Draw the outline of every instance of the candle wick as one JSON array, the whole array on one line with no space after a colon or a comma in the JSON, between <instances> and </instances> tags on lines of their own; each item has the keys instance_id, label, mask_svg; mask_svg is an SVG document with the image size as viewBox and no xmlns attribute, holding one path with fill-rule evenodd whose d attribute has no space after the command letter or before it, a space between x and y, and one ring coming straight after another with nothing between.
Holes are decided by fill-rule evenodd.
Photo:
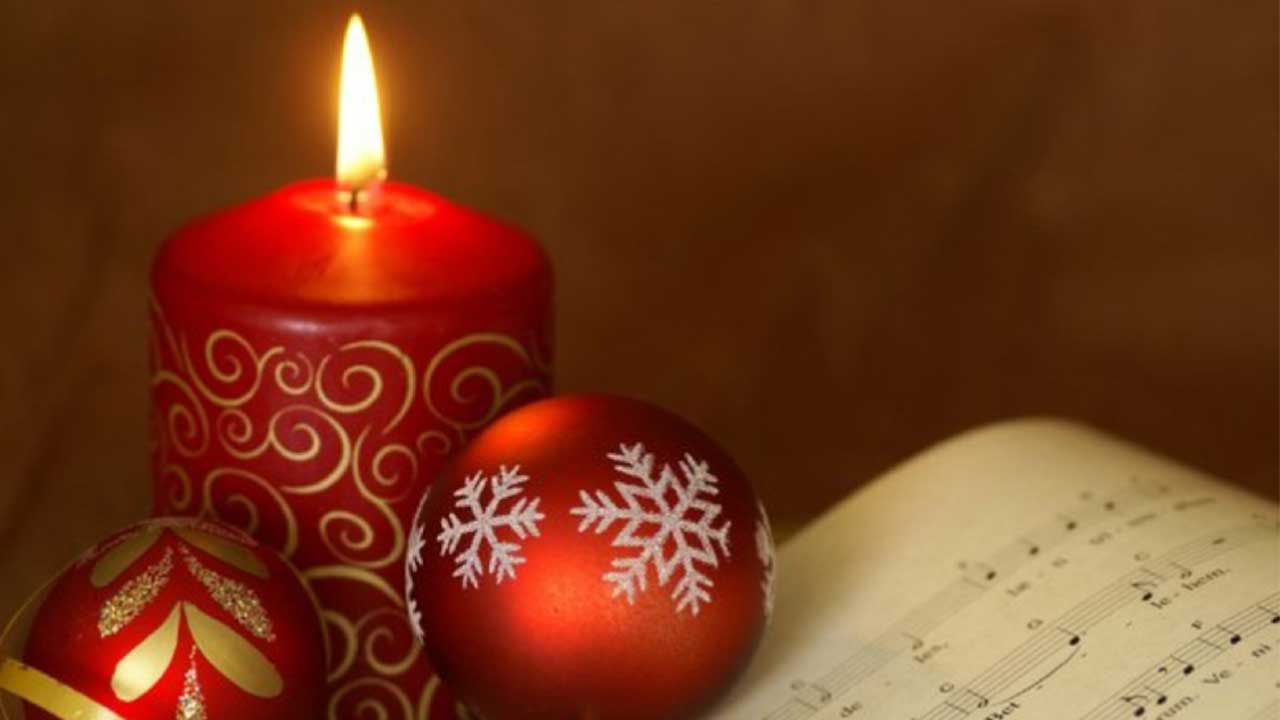
<instances>
[{"instance_id":1,"label":"candle wick","mask_svg":"<svg viewBox=\"0 0 1280 720\"><path fill-rule=\"evenodd\" d=\"M379 195L380 183L376 178L374 181L357 185L352 185L348 188L339 188L336 195L336 210L341 213L359 216L371 214L379 203Z\"/></svg>"}]
</instances>

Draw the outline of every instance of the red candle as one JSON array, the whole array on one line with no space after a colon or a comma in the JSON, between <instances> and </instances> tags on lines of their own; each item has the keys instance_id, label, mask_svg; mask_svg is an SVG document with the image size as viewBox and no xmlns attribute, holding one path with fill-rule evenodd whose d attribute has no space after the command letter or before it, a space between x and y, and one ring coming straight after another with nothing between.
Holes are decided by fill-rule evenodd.
<instances>
[{"instance_id":1,"label":"red candle","mask_svg":"<svg viewBox=\"0 0 1280 720\"><path fill-rule=\"evenodd\" d=\"M344 60L338 179L303 182L192 223L166 240L152 266L155 513L207 515L239 526L291 557L318 598L326 624L331 687L328 717L346 720L382 707L388 720L453 717L453 704L430 670L405 618L403 598L406 529L420 499L445 457L501 412L548 392L552 282L547 259L534 240L516 229L411 186L382 181L385 174L372 65L359 18L352 18Z\"/></svg>"}]
</instances>

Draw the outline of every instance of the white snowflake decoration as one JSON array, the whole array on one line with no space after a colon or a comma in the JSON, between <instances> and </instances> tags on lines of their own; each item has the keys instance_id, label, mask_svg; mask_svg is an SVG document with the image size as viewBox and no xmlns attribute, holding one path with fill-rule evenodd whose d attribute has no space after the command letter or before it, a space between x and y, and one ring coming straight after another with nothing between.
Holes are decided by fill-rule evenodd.
<instances>
[{"instance_id":1,"label":"white snowflake decoration","mask_svg":"<svg viewBox=\"0 0 1280 720\"><path fill-rule=\"evenodd\" d=\"M612 569L602 578L613 587L613 597L623 595L633 604L636 594L647 590L648 566L654 566L659 587L665 587L675 574L680 576L671 592L678 613L688 608L695 617L704 603L710 603L714 579L698 566L718 567L721 557L729 558L729 520L714 526L723 508L710 499L719 493L718 480L709 470L708 465L686 454L678 464L683 481L667 463L655 474L655 458L640 442L630 446L622 444L617 452L608 454L618 472L639 482L615 481L614 487L622 502L620 507L607 492L597 490L594 497L584 490L579 493L581 504L569 512L580 517L579 533L595 528L596 534L605 533L616 521L623 524L611 543L613 547L638 549L638 553L613 559Z\"/></svg>"},{"instance_id":2,"label":"white snowflake decoration","mask_svg":"<svg viewBox=\"0 0 1280 720\"><path fill-rule=\"evenodd\" d=\"M774 610L775 594L774 582L775 578L775 549L770 522L762 503L758 503L759 516L756 526L755 538L758 557L762 564L764 571L761 584L766 614L766 618L771 618Z\"/></svg>"},{"instance_id":3,"label":"white snowflake decoration","mask_svg":"<svg viewBox=\"0 0 1280 720\"><path fill-rule=\"evenodd\" d=\"M407 612L412 630L416 638L421 642L425 640L422 622L422 615L415 598L415 586L414 575L423 564L423 554L426 545L425 530L422 519L430 492L429 488L419 504L407 541L405 573L405 596Z\"/></svg>"},{"instance_id":4,"label":"white snowflake decoration","mask_svg":"<svg viewBox=\"0 0 1280 720\"><path fill-rule=\"evenodd\" d=\"M521 474L519 466L511 468L500 466L498 474L486 477L483 472L477 472L464 481L464 486L455 492L455 507L465 511L470 519L464 522L455 512L441 520L441 530L437 537L441 555L453 555L464 538L470 538L465 547L455 558L456 567L453 576L461 579L462 587L478 587L481 576L491 573L499 585L507 578L515 579L517 566L525 562L519 542L498 540L498 531L504 527L519 540L539 535L537 523L546 517L538 511L539 498L520 497L505 513L500 509L506 500L522 495L528 476ZM481 559L481 548L487 544L489 550L487 568ZM481 500L489 488L489 498L486 503Z\"/></svg>"},{"instance_id":5,"label":"white snowflake decoration","mask_svg":"<svg viewBox=\"0 0 1280 720\"><path fill-rule=\"evenodd\" d=\"M411 629L416 639L421 643L425 643L425 633L423 629L422 618L422 614L415 599L410 596L407 600L407 616L410 622Z\"/></svg>"},{"instance_id":6,"label":"white snowflake decoration","mask_svg":"<svg viewBox=\"0 0 1280 720\"><path fill-rule=\"evenodd\" d=\"M407 552L407 570L411 573L415 572L421 567L423 560L423 553L426 545L425 532L425 527L421 525L416 525L410 532L408 539Z\"/></svg>"}]
</instances>

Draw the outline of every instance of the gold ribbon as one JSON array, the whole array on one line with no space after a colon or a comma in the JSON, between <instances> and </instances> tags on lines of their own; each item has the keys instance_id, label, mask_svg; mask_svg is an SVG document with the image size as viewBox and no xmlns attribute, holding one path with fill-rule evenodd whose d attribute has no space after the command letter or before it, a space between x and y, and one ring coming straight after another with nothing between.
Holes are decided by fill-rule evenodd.
<instances>
[{"instance_id":1,"label":"gold ribbon","mask_svg":"<svg viewBox=\"0 0 1280 720\"><path fill-rule=\"evenodd\" d=\"M37 706L63 720L125 720L121 716L85 695L38 670L11 658L5 658L0 661L0 689ZM0 715L5 715L1 708Z\"/></svg>"}]
</instances>

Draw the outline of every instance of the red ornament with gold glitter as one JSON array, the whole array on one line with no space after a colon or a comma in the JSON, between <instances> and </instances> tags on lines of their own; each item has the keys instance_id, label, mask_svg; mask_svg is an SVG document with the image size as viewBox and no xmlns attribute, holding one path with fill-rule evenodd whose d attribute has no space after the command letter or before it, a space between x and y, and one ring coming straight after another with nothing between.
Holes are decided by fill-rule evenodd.
<instances>
[{"instance_id":1,"label":"red ornament with gold glitter","mask_svg":"<svg viewBox=\"0 0 1280 720\"><path fill-rule=\"evenodd\" d=\"M325 648L317 605L296 571L274 551L225 526L188 519L156 519L122 531L91 549L51 584L32 613L22 656L0 658L0 688L27 702L26 719L168 720L320 718L326 699Z\"/></svg>"},{"instance_id":2,"label":"red ornament with gold glitter","mask_svg":"<svg viewBox=\"0 0 1280 720\"><path fill-rule=\"evenodd\" d=\"M409 611L438 672L462 699L488 719L587 717L611 720L691 717L714 702L743 670L764 629L771 603L773 547L764 511L740 469L722 449L690 424L656 407L618 397L590 395L546 399L508 414L478 436L451 462L422 504L411 533L407 566Z\"/></svg>"}]
</instances>

